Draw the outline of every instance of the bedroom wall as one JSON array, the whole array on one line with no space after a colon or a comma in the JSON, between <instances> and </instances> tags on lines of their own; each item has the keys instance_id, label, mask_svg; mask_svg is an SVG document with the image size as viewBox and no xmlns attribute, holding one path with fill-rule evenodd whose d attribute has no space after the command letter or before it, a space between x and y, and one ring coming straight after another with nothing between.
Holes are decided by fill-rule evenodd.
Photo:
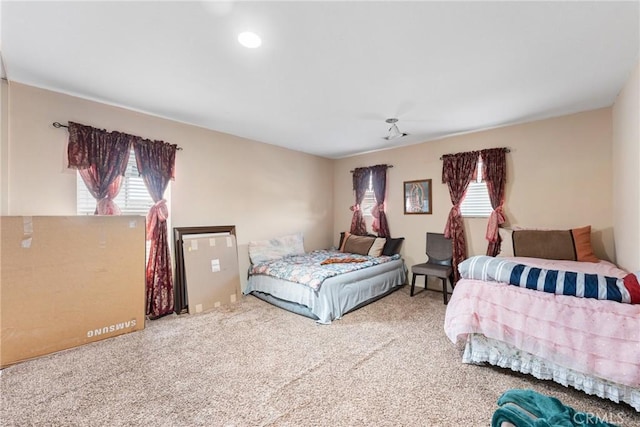
<instances>
[{"instance_id":1,"label":"bedroom wall","mask_svg":"<svg viewBox=\"0 0 640 427\"><path fill-rule=\"evenodd\" d=\"M0 215L6 215L8 211L8 126L8 84L6 80L2 79L0 82ZM0 60L0 67L1 65L1 58Z\"/></svg>"},{"instance_id":2,"label":"bedroom wall","mask_svg":"<svg viewBox=\"0 0 640 427\"><path fill-rule=\"evenodd\" d=\"M333 233L333 164L331 160L269 145L234 136L21 84L9 83L9 178L7 195L10 215L74 215L76 211L76 174L66 167L66 145L68 134L66 130L54 128L51 123L73 121L101 128L120 131L177 144L184 149L176 155L176 180L171 184L170 219L173 227L236 224L241 277L244 286L248 264L247 242L298 232L304 232L306 250L331 246Z\"/></svg>"},{"instance_id":3,"label":"bedroom wall","mask_svg":"<svg viewBox=\"0 0 640 427\"><path fill-rule=\"evenodd\" d=\"M615 249L617 260L620 266L632 272L640 270L640 106L640 62L629 78L625 86L618 96L612 109L613 131L613 220L615 233Z\"/></svg>"},{"instance_id":4,"label":"bedroom wall","mask_svg":"<svg viewBox=\"0 0 640 427\"><path fill-rule=\"evenodd\" d=\"M334 244L337 244L338 233L349 228L352 214L348 207L353 204L352 177L350 172L353 168L385 163L395 166L388 171L387 200L387 211L392 237L406 237L402 252L408 266L424 261L425 232L443 232L451 204L447 187L441 180L442 163L440 158L443 154L506 146L512 150L507 156L507 178L505 212L510 224L515 225L559 229L566 229L591 224L593 229L592 244L596 255L603 259L614 260L612 201L611 192L611 108L605 108L588 112L473 133L337 160L335 166L335 190ZM433 215L403 215L403 181L432 178ZM485 235L487 218L464 218L469 255L485 254L486 249Z\"/></svg>"}]
</instances>

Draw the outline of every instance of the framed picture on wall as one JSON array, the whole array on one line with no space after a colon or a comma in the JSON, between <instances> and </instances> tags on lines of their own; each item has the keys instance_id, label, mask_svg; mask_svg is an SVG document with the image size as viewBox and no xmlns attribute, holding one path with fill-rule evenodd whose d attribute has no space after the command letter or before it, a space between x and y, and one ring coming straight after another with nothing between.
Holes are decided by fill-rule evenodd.
<instances>
[{"instance_id":1,"label":"framed picture on wall","mask_svg":"<svg viewBox=\"0 0 640 427\"><path fill-rule=\"evenodd\" d=\"M432 202L431 179L420 179L422 180L406 181L404 183L404 214L432 214Z\"/></svg>"}]
</instances>

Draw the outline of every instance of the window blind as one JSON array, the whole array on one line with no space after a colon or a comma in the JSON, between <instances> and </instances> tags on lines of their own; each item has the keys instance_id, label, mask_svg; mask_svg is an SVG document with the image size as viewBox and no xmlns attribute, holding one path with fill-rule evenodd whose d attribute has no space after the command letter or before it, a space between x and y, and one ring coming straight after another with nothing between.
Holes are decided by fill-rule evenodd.
<instances>
[{"instance_id":1,"label":"window blind","mask_svg":"<svg viewBox=\"0 0 640 427\"><path fill-rule=\"evenodd\" d=\"M493 209L491 205L486 184L485 182L471 182L468 187L467 192L461 206L461 213L463 217L488 217L491 213Z\"/></svg>"},{"instance_id":2,"label":"window blind","mask_svg":"<svg viewBox=\"0 0 640 427\"><path fill-rule=\"evenodd\" d=\"M121 189L118 195L114 200L121 210L123 215L146 215L151 207L154 203L146 188L143 179L139 175L136 163L134 151L131 150ZM90 193L79 174L77 172L77 215L93 215L96 208L96 201Z\"/></svg>"}]
</instances>

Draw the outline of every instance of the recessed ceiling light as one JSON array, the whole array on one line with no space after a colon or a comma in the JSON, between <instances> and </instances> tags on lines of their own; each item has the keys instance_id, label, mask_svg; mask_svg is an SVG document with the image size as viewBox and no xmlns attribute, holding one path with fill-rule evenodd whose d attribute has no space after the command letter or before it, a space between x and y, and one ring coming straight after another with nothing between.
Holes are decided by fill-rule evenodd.
<instances>
[{"instance_id":1,"label":"recessed ceiling light","mask_svg":"<svg viewBox=\"0 0 640 427\"><path fill-rule=\"evenodd\" d=\"M252 32L243 32L238 35L238 39L239 43L245 47L250 48L256 48L260 46L262 42L260 37L256 34Z\"/></svg>"}]
</instances>

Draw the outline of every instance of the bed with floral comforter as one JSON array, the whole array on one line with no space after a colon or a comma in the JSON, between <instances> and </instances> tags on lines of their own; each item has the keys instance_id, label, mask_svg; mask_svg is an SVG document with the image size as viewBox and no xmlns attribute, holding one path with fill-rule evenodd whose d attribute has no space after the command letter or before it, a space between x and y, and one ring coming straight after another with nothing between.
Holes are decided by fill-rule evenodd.
<instances>
[{"instance_id":1,"label":"bed with floral comforter","mask_svg":"<svg viewBox=\"0 0 640 427\"><path fill-rule=\"evenodd\" d=\"M249 278L245 291L285 309L313 318L319 323L328 324L341 317L346 313L373 301L395 290L406 282L406 269L403 261L399 255L375 257L342 252L335 250L319 250L308 253L292 255L252 265L249 271Z\"/></svg>"}]
</instances>

